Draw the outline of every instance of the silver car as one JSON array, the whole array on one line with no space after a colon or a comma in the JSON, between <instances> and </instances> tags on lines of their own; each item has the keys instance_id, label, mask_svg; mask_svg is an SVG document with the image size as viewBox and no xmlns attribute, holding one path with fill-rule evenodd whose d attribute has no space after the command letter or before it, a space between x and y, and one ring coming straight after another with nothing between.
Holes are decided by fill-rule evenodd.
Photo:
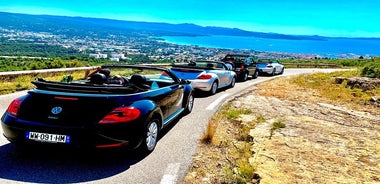
<instances>
[{"instance_id":1,"label":"silver car","mask_svg":"<svg viewBox=\"0 0 380 184\"><path fill-rule=\"evenodd\" d=\"M257 69L260 75L261 74L268 74L273 76L277 74L283 74L285 68L283 64L281 64L278 60L272 59L258 59L258 60L256 64Z\"/></svg>"},{"instance_id":2,"label":"silver car","mask_svg":"<svg viewBox=\"0 0 380 184\"><path fill-rule=\"evenodd\" d=\"M226 87L234 87L236 80L236 73L232 70L232 66L229 66L222 62L214 61L197 61L195 62L191 62L187 64L179 65L172 65L170 71L175 74L178 78L185 79L189 80L194 89L205 92L207 92L211 95L215 94L218 89Z\"/></svg>"}]
</instances>

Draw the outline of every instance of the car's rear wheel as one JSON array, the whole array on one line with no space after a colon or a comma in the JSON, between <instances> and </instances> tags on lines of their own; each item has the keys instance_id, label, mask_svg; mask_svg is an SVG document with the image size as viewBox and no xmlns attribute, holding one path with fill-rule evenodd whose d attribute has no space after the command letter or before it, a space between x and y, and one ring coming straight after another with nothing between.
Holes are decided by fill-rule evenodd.
<instances>
[{"instance_id":1,"label":"car's rear wheel","mask_svg":"<svg viewBox=\"0 0 380 184\"><path fill-rule=\"evenodd\" d=\"M210 95L214 95L216 93L218 86L218 84L215 80L212 84L211 88L209 92Z\"/></svg>"},{"instance_id":2,"label":"car's rear wheel","mask_svg":"<svg viewBox=\"0 0 380 184\"><path fill-rule=\"evenodd\" d=\"M146 124L144 132L143 142L140 146L140 150L145 153L149 153L153 151L155 148L158 140L159 126L159 120L157 119L152 119Z\"/></svg>"}]
</instances>

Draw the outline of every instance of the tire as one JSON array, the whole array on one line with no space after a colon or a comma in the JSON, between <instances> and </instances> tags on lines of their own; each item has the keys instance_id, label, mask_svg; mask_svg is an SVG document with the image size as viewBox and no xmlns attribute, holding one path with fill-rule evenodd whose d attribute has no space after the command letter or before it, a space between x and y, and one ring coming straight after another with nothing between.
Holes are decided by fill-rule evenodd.
<instances>
[{"instance_id":1,"label":"tire","mask_svg":"<svg viewBox=\"0 0 380 184\"><path fill-rule=\"evenodd\" d=\"M258 70L255 70L254 74L252 76L253 80L254 79L258 78L259 74Z\"/></svg>"},{"instance_id":2,"label":"tire","mask_svg":"<svg viewBox=\"0 0 380 184\"><path fill-rule=\"evenodd\" d=\"M229 86L229 88L233 88L234 87L236 82L236 78L234 77L233 77Z\"/></svg>"},{"instance_id":3,"label":"tire","mask_svg":"<svg viewBox=\"0 0 380 184\"><path fill-rule=\"evenodd\" d=\"M184 115L186 115L190 113L191 113L192 110L194 105L194 97L192 92L191 92L188 97L184 111Z\"/></svg>"},{"instance_id":4,"label":"tire","mask_svg":"<svg viewBox=\"0 0 380 184\"><path fill-rule=\"evenodd\" d=\"M244 73L243 77L241 79L243 82L247 80L248 78L248 73Z\"/></svg>"},{"instance_id":5,"label":"tire","mask_svg":"<svg viewBox=\"0 0 380 184\"><path fill-rule=\"evenodd\" d=\"M281 72L278 74L282 75L284 72L284 68L282 68Z\"/></svg>"},{"instance_id":6,"label":"tire","mask_svg":"<svg viewBox=\"0 0 380 184\"><path fill-rule=\"evenodd\" d=\"M271 76L275 76L276 70L274 68L271 74Z\"/></svg>"},{"instance_id":7,"label":"tire","mask_svg":"<svg viewBox=\"0 0 380 184\"><path fill-rule=\"evenodd\" d=\"M211 88L209 92L210 95L214 95L216 92L218 88L218 84L217 81L214 81L212 84Z\"/></svg>"},{"instance_id":8,"label":"tire","mask_svg":"<svg viewBox=\"0 0 380 184\"><path fill-rule=\"evenodd\" d=\"M139 148L141 152L148 154L152 152L155 149L158 139L159 128L160 124L158 119L152 119L151 121L150 119L144 128L144 132L143 140Z\"/></svg>"}]
</instances>

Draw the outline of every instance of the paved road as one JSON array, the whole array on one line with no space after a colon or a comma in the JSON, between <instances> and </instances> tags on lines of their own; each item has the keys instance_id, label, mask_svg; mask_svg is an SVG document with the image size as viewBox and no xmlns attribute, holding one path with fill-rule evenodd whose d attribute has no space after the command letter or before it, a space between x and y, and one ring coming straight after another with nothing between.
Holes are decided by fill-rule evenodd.
<instances>
[{"instance_id":1,"label":"paved road","mask_svg":"<svg viewBox=\"0 0 380 184\"><path fill-rule=\"evenodd\" d=\"M75 150L37 148L18 150L2 136L0 136L0 183L118 183L136 183L153 184L160 183L165 184L180 183L186 174L189 166L192 161L192 157L196 152L198 141L206 128L207 122L220 106L223 103L242 93L257 83L272 79L275 77L261 77L243 82L238 82L234 88L219 91L216 95L205 97L198 96L195 100L195 105L192 113L180 119L172 126L168 128L158 143L156 148L153 153L145 157L124 152L108 151L87 152ZM26 92L19 92L14 94L0 96L0 114L2 115L11 100L25 93ZM318 71L322 70L328 72L332 71L332 69L286 69L284 74L278 77Z\"/></svg>"}]
</instances>

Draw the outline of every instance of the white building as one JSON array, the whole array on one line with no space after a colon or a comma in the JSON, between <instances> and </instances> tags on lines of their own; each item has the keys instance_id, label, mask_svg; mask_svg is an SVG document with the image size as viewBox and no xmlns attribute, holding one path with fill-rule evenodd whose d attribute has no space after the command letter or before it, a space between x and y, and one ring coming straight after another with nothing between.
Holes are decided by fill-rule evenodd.
<instances>
[{"instance_id":1,"label":"white building","mask_svg":"<svg viewBox=\"0 0 380 184\"><path fill-rule=\"evenodd\" d=\"M111 57L110 60L112 61L119 62L120 59L118 58Z\"/></svg>"},{"instance_id":2,"label":"white building","mask_svg":"<svg viewBox=\"0 0 380 184\"><path fill-rule=\"evenodd\" d=\"M125 59L125 55L123 54L113 54L112 53L111 58L114 58Z\"/></svg>"},{"instance_id":3,"label":"white building","mask_svg":"<svg viewBox=\"0 0 380 184\"><path fill-rule=\"evenodd\" d=\"M101 58L106 58L109 56L106 54L102 54L99 53L95 54L89 54L89 57L93 57L98 59Z\"/></svg>"}]
</instances>

